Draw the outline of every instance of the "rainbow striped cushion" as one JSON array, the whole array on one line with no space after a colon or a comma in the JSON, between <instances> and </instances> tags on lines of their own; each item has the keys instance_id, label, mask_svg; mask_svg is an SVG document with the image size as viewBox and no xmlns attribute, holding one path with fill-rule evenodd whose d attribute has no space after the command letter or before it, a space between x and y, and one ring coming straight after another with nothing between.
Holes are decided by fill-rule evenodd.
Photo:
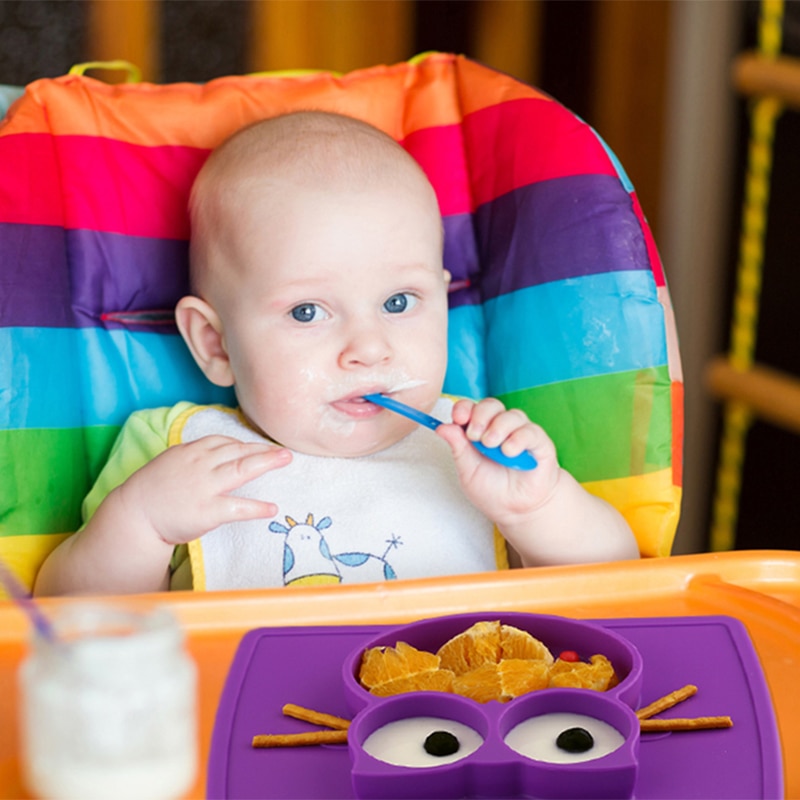
<instances>
[{"instance_id":1,"label":"rainbow striped cushion","mask_svg":"<svg viewBox=\"0 0 800 800\"><path fill-rule=\"evenodd\" d=\"M195 367L171 321L170 309L187 288L188 191L208 152L238 127L295 107L332 110L363 118L394 136L422 164L437 191L446 228L446 265L453 275L448 392L478 397L492 395L526 410L555 439L563 465L585 485L620 508L636 532L643 555L668 555L678 518L682 432L681 377L670 303L656 250L633 189L617 161L588 126L543 93L461 57L429 53L410 62L337 76L327 73L220 78L204 85L108 85L77 75L33 82L11 109L0 131L0 369L1 551L28 585L47 552L80 524L79 507L125 418L135 409L184 401L227 402L231 394L209 384Z\"/></svg>"}]
</instances>

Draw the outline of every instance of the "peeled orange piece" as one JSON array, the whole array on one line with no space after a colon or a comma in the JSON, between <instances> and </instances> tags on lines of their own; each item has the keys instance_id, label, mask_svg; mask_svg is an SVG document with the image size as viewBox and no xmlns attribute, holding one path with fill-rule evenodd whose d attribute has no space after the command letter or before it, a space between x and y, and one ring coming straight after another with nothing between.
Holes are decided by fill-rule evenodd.
<instances>
[{"instance_id":1,"label":"peeled orange piece","mask_svg":"<svg viewBox=\"0 0 800 800\"><path fill-rule=\"evenodd\" d=\"M528 633L509 625L502 625L500 631L500 637L501 659L525 659L542 660L548 665L554 662L553 656L545 644Z\"/></svg>"},{"instance_id":2,"label":"peeled orange piece","mask_svg":"<svg viewBox=\"0 0 800 800\"><path fill-rule=\"evenodd\" d=\"M399 679L405 678L422 673L438 670L441 661L438 656L428 652L419 650L402 641L397 643L396 647L377 647L366 650L363 655L359 675L359 679L362 685L369 689Z\"/></svg>"},{"instance_id":3,"label":"peeled orange piece","mask_svg":"<svg viewBox=\"0 0 800 800\"><path fill-rule=\"evenodd\" d=\"M501 655L500 644L500 622L481 621L476 623L465 631L450 639L438 650L437 654L440 658L442 667L453 671L457 676L474 670L486 664L497 664L500 660Z\"/></svg>"},{"instance_id":4,"label":"peeled orange piece","mask_svg":"<svg viewBox=\"0 0 800 800\"><path fill-rule=\"evenodd\" d=\"M499 700L502 694L501 681L498 669L499 665L495 663L488 663L480 666L475 669L456 676L453 683L453 693L470 698L482 704L493 700Z\"/></svg>"},{"instance_id":5,"label":"peeled orange piece","mask_svg":"<svg viewBox=\"0 0 800 800\"><path fill-rule=\"evenodd\" d=\"M583 688L598 691L605 691L619 683L613 667L605 656L599 654L591 656L590 663L582 662L566 662L559 659L550 667L550 686L562 688Z\"/></svg>"},{"instance_id":6,"label":"peeled orange piece","mask_svg":"<svg viewBox=\"0 0 800 800\"><path fill-rule=\"evenodd\" d=\"M480 621L451 639L442 646L437 653L441 658L441 667L450 669L457 675L472 671L485 664L496 664L505 659L540 659L550 664L554 658L545 645L529 633L508 625L502 625L497 621Z\"/></svg>"},{"instance_id":7,"label":"peeled orange piece","mask_svg":"<svg viewBox=\"0 0 800 800\"><path fill-rule=\"evenodd\" d=\"M437 669L418 673L413 675L397 678L375 686L369 690L374 695L384 697L415 691L424 691L453 692L454 674L448 670Z\"/></svg>"},{"instance_id":8,"label":"peeled orange piece","mask_svg":"<svg viewBox=\"0 0 800 800\"><path fill-rule=\"evenodd\" d=\"M544 661L524 659L506 659L497 664L485 664L471 671L455 677L453 684L453 692L482 703L494 700L505 702L532 691L547 688L549 681L549 667Z\"/></svg>"},{"instance_id":9,"label":"peeled orange piece","mask_svg":"<svg viewBox=\"0 0 800 800\"><path fill-rule=\"evenodd\" d=\"M502 660L498 667L501 678L502 700L510 699L548 687L550 678L549 671L549 665L543 660L536 660L512 658Z\"/></svg>"}]
</instances>

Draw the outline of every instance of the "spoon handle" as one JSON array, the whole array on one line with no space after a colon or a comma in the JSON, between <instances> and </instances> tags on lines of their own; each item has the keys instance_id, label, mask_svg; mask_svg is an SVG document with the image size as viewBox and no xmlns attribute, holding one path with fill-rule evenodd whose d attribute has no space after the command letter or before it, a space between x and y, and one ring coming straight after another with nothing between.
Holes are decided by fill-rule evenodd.
<instances>
[{"instance_id":1,"label":"spoon handle","mask_svg":"<svg viewBox=\"0 0 800 800\"><path fill-rule=\"evenodd\" d=\"M364 399L408 418L422 425L434 430L441 425L441 421L425 413L392 398L381 394L364 394ZM530 470L538 465L531 453L524 451L517 456L511 457L504 454L500 447L488 447L479 442L470 442L478 451L495 462L512 469L521 470Z\"/></svg>"},{"instance_id":2,"label":"spoon handle","mask_svg":"<svg viewBox=\"0 0 800 800\"><path fill-rule=\"evenodd\" d=\"M442 422L434 417L394 399L390 397L380 394L363 395L365 400L395 412L435 431Z\"/></svg>"}]
</instances>

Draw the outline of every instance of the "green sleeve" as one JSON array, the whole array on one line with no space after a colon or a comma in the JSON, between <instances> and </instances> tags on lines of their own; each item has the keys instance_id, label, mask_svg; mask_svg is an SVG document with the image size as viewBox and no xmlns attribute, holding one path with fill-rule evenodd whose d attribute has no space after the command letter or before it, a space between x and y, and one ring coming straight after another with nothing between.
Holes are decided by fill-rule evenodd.
<instances>
[{"instance_id":1,"label":"green sleeve","mask_svg":"<svg viewBox=\"0 0 800 800\"><path fill-rule=\"evenodd\" d=\"M135 472L162 452L167 449L170 428L177 417L193 405L184 401L172 407L143 410L133 413L124 424L113 446L108 459L91 490L84 500L82 507L82 516L84 525L93 515L100 504L112 490L123 483Z\"/></svg>"}]
</instances>

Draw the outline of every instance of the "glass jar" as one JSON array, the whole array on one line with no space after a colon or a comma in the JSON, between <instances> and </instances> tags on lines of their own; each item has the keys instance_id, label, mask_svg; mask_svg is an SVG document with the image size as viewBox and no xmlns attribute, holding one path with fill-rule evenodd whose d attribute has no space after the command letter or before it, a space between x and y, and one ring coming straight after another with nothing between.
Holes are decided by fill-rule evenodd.
<instances>
[{"instance_id":1,"label":"glass jar","mask_svg":"<svg viewBox=\"0 0 800 800\"><path fill-rule=\"evenodd\" d=\"M79 603L65 607L53 620L57 639L53 642L36 635L29 655L21 669L21 723L23 772L29 789L42 798L165 800L182 796L192 787L197 768L196 667L183 648L183 633L173 616L163 609L141 611L109 604Z\"/></svg>"}]
</instances>

